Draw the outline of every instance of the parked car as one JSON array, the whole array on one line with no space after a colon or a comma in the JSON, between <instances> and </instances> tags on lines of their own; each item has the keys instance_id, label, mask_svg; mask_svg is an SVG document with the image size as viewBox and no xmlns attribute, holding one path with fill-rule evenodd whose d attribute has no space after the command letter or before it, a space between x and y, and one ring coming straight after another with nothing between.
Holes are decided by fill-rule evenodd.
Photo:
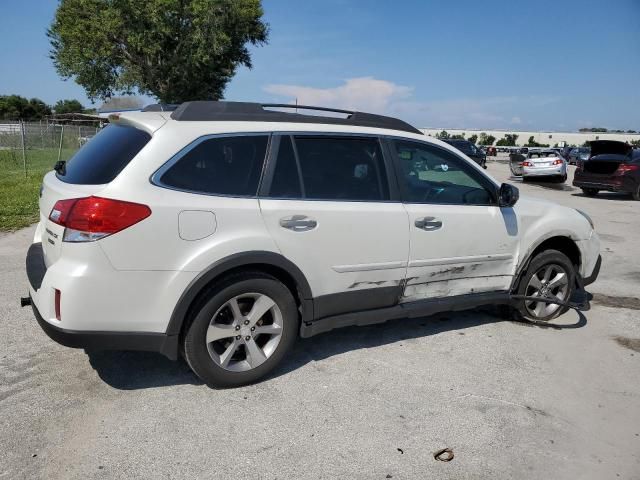
<instances>
[{"instance_id":1,"label":"parked car","mask_svg":"<svg viewBox=\"0 0 640 480\"><path fill-rule=\"evenodd\" d=\"M486 152L487 156L497 156L497 152L496 147L492 146L487 146L486 148Z\"/></svg>"},{"instance_id":2,"label":"parked car","mask_svg":"<svg viewBox=\"0 0 640 480\"><path fill-rule=\"evenodd\" d=\"M549 178L557 182L565 182L567 178L567 163L559 153L551 150L545 151L530 151L527 155L526 159L522 162L522 180L526 181L532 178L537 178L544 177Z\"/></svg>"},{"instance_id":3,"label":"parked car","mask_svg":"<svg viewBox=\"0 0 640 480\"><path fill-rule=\"evenodd\" d=\"M484 151L477 147L472 143L466 140L456 139L446 139L445 142L451 145L459 150L480 165L481 167L486 169L486 159L487 155Z\"/></svg>"},{"instance_id":4,"label":"parked car","mask_svg":"<svg viewBox=\"0 0 640 480\"><path fill-rule=\"evenodd\" d=\"M584 161L588 159L590 155L590 147L577 147L572 150L569 154L569 164L576 165L580 160Z\"/></svg>"},{"instance_id":5,"label":"parked car","mask_svg":"<svg viewBox=\"0 0 640 480\"><path fill-rule=\"evenodd\" d=\"M636 200L640 200L640 150L634 149L628 144L623 142L605 140L591 141L591 156L586 160L580 161L574 175L573 185L582 189L586 196L596 196L600 190L629 193Z\"/></svg>"},{"instance_id":6,"label":"parked car","mask_svg":"<svg viewBox=\"0 0 640 480\"><path fill-rule=\"evenodd\" d=\"M128 112L110 117L110 123L69 160L44 176L39 204L41 216L25 261L30 295L20 300L31 307L40 326L54 340L69 347L157 351L174 360L182 353L192 370L208 385L222 387L240 386L263 378L286 357L298 336L307 337L336 328L493 304L510 304L528 318L546 322L565 311L575 287L593 282L600 271L599 241L590 218L583 212L537 199L520 197L516 187L498 183L456 148L427 136L399 119L355 112L341 118L269 110L273 105L227 102L185 102L173 111Z\"/></svg>"}]
</instances>

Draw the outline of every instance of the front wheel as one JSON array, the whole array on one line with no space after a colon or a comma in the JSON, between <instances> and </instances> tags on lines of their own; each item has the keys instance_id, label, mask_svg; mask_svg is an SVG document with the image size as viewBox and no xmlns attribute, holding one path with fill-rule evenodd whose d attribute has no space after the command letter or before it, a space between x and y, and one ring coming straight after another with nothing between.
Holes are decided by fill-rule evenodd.
<instances>
[{"instance_id":1,"label":"front wheel","mask_svg":"<svg viewBox=\"0 0 640 480\"><path fill-rule=\"evenodd\" d=\"M536 298L546 297L565 302L569 301L573 293L575 282L575 268L567 256L556 250L546 250L533 258L522 277L518 290L518 295ZM567 311L568 307L531 299L518 301L517 307L519 311L525 318L536 321L549 321Z\"/></svg>"},{"instance_id":2,"label":"front wheel","mask_svg":"<svg viewBox=\"0 0 640 480\"><path fill-rule=\"evenodd\" d=\"M184 338L184 356L194 373L208 385L214 387L235 387L252 383L260 379L273 370L293 345L298 335L298 312L295 300L287 287L274 277L260 272L233 274L210 288L195 307L193 317Z\"/></svg>"}]
</instances>

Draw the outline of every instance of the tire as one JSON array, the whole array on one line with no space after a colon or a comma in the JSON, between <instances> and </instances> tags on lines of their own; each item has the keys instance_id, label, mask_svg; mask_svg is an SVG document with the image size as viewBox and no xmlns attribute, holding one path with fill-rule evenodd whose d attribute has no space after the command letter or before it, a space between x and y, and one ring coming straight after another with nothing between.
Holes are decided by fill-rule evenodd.
<instances>
[{"instance_id":1,"label":"tire","mask_svg":"<svg viewBox=\"0 0 640 480\"><path fill-rule=\"evenodd\" d=\"M518 295L537 296L543 295L547 291L561 300L569 301L573 293L575 284L575 267L566 255L556 250L546 250L536 255L531 261L521 278L517 292ZM516 308L525 319L536 321L549 321L566 312L569 307L526 300L518 300ZM559 274L564 274L564 279L556 277ZM549 290L549 286L557 278L556 282ZM534 279L534 275L538 279L538 283ZM546 289L541 291L546 284Z\"/></svg>"},{"instance_id":2,"label":"tire","mask_svg":"<svg viewBox=\"0 0 640 480\"><path fill-rule=\"evenodd\" d=\"M195 307L185 334L183 346L185 359L196 375L209 386L215 388L236 387L253 383L263 378L277 366L296 341L299 328L299 316L295 300L289 289L273 276L260 272L242 272L227 276L207 290Z\"/></svg>"},{"instance_id":3,"label":"tire","mask_svg":"<svg viewBox=\"0 0 640 480\"><path fill-rule=\"evenodd\" d=\"M631 192L631 196L633 200L638 201L640 201L640 185L638 185L635 190L634 192Z\"/></svg>"},{"instance_id":4,"label":"tire","mask_svg":"<svg viewBox=\"0 0 640 480\"><path fill-rule=\"evenodd\" d=\"M599 192L599 190L594 188L583 188L581 189L584 195L590 197L595 197Z\"/></svg>"}]
</instances>

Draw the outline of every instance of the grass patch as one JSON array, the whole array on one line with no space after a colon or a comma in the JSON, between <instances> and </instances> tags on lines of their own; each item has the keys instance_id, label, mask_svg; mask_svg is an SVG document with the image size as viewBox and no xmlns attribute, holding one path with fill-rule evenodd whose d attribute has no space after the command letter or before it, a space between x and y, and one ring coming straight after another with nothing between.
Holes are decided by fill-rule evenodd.
<instances>
[{"instance_id":1,"label":"grass patch","mask_svg":"<svg viewBox=\"0 0 640 480\"><path fill-rule=\"evenodd\" d=\"M38 209L39 192L44 174L52 169L57 159L58 151L55 147L48 149L31 149L26 151L27 165L27 173L25 177L21 151L9 150L0 150L0 231L11 231L26 227L38 221L39 213ZM61 159L68 160L74 153L76 149L63 149Z\"/></svg>"}]
</instances>

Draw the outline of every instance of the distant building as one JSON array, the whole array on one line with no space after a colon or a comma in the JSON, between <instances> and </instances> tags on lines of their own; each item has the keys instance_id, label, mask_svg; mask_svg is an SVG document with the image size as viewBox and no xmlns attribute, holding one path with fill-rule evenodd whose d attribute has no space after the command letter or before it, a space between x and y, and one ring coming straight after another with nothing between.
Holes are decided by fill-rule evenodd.
<instances>
[{"instance_id":1,"label":"distant building","mask_svg":"<svg viewBox=\"0 0 640 480\"><path fill-rule=\"evenodd\" d=\"M431 136L435 136L444 130L450 135L464 135L466 139L475 134L479 137L483 132L496 138L496 142L501 139L507 134L518 134L517 145L521 146L526 144L532 135L535 142L552 146L564 142L568 145L575 145L579 146L583 144L587 141L600 140L616 140L630 143L633 141L640 140L640 134L622 133L580 132L529 131L505 130L486 130L464 129L436 128L422 128L421 131L426 135Z\"/></svg>"}]
</instances>

